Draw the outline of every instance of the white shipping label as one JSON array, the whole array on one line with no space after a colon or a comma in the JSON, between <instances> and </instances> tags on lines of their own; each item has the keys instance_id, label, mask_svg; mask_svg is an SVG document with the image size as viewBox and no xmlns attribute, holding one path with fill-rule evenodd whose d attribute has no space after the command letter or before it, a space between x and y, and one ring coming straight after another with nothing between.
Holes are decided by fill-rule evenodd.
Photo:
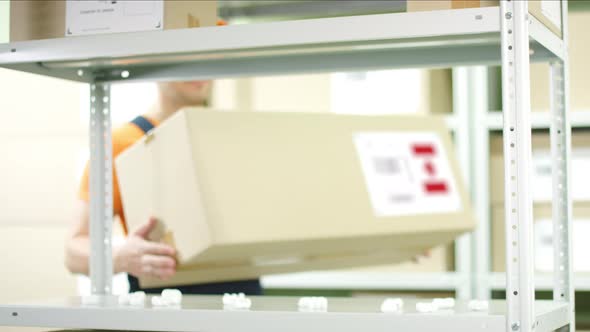
<instances>
[{"instance_id":1,"label":"white shipping label","mask_svg":"<svg viewBox=\"0 0 590 332\"><path fill-rule=\"evenodd\" d=\"M366 132L354 134L354 142L357 150L365 180L371 204L377 217L383 217L456 212L462 209L461 201L446 152L438 135L430 132L393 133L389 132Z\"/></svg>"},{"instance_id":2,"label":"white shipping label","mask_svg":"<svg viewBox=\"0 0 590 332\"><path fill-rule=\"evenodd\" d=\"M164 0L67 0L66 5L66 36L71 36L93 34L127 32L153 30L163 30L163 12Z\"/></svg>"},{"instance_id":3,"label":"white shipping label","mask_svg":"<svg viewBox=\"0 0 590 332\"><path fill-rule=\"evenodd\" d=\"M541 10L542 14L546 17L557 27L561 28L561 0L541 0Z\"/></svg>"},{"instance_id":4,"label":"white shipping label","mask_svg":"<svg viewBox=\"0 0 590 332\"><path fill-rule=\"evenodd\" d=\"M553 224L551 219L541 219L534 222L535 251L535 269L542 272L553 272L554 259L553 250ZM590 251L590 242L586 239L590 233L590 220L580 219L575 219L572 224L576 232L572 232L573 252L573 256L577 258L573 260L574 266L574 271L579 272L590 272L590 260L584 258Z\"/></svg>"},{"instance_id":5,"label":"white shipping label","mask_svg":"<svg viewBox=\"0 0 590 332\"><path fill-rule=\"evenodd\" d=\"M552 183L552 166L550 150L535 150L533 153L533 169L531 183L532 187L533 199L536 202L551 202L553 194ZM571 153L571 192L572 200L577 201L590 201L590 177L586 176L587 170L590 169L590 149L586 149L574 148Z\"/></svg>"}]
</instances>

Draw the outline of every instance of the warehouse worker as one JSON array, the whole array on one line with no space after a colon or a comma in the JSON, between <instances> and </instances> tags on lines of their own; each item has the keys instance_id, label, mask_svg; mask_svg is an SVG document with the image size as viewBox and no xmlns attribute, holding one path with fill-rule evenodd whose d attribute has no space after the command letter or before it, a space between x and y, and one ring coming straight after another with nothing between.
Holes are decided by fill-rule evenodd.
<instances>
[{"instance_id":1,"label":"warehouse worker","mask_svg":"<svg viewBox=\"0 0 590 332\"><path fill-rule=\"evenodd\" d=\"M157 221L153 218L137 229L133 230L128 230L122 205L116 171L113 170L113 214L119 217L127 237L123 244L113 247L113 261L114 273L126 272L129 276L130 292L140 290L137 277L150 277L166 280L173 276L176 271L176 249L166 244L153 242L147 240L149 234L157 226ZM158 84L158 98L156 104L151 111L114 130L112 134L112 143L113 159L141 138L145 133L165 120L180 109L189 106L205 106L210 96L211 86L211 81L189 81L187 82L167 82ZM89 236L89 186L88 182L89 170L87 166L83 175L80 186L76 217L66 243L66 266L72 273L89 274L90 241ZM261 287L258 280L247 280L245 281L201 284L176 287L184 293L201 294L245 293L251 295L257 295L261 293ZM145 289L146 292L158 293L162 289Z\"/></svg>"}]
</instances>

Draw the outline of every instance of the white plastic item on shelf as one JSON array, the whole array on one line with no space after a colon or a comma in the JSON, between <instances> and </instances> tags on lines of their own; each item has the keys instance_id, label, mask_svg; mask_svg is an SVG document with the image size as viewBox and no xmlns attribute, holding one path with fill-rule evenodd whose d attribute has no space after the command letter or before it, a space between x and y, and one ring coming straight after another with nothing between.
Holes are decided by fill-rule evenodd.
<instances>
[{"instance_id":1,"label":"white plastic item on shelf","mask_svg":"<svg viewBox=\"0 0 590 332\"><path fill-rule=\"evenodd\" d=\"M145 303L146 296L145 292L141 291L140 291L128 294L122 294L118 296L118 304L121 306L129 306L127 305L136 306L143 306Z\"/></svg>"},{"instance_id":2,"label":"white plastic item on shelf","mask_svg":"<svg viewBox=\"0 0 590 332\"><path fill-rule=\"evenodd\" d=\"M489 302L484 300L471 300L470 302L469 300L468 306L469 310L474 311L487 311L489 308Z\"/></svg>"},{"instance_id":3,"label":"white plastic item on shelf","mask_svg":"<svg viewBox=\"0 0 590 332\"><path fill-rule=\"evenodd\" d=\"M129 300L129 304L132 306L141 306L145 305L146 295L146 293L142 291L138 291L131 294L130 293Z\"/></svg>"},{"instance_id":4,"label":"white plastic item on shelf","mask_svg":"<svg viewBox=\"0 0 590 332\"><path fill-rule=\"evenodd\" d=\"M176 289L164 289L161 294L162 299L169 305L181 305L182 303L182 293L180 290Z\"/></svg>"},{"instance_id":5,"label":"white plastic item on shelf","mask_svg":"<svg viewBox=\"0 0 590 332\"><path fill-rule=\"evenodd\" d=\"M386 313L401 313L403 310L404 301L400 298L388 298L383 301L383 302L381 306L381 312Z\"/></svg>"},{"instance_id":6,"label":"white plastic item on shelf","mask_svg":"<svg viewBox=\"0 0 590 332\"><path fill-rule=\"evenodd\" d=\"M455 299L453 298L436 298L431 302L439 309L453 309L455 306Z\"/></svg>"},{"instance_id":7,"label":"white plastic item on shelf","mask_svg":"<svg viewBox=\"0 0 590 332\"><path fill-rule=\"evenodd\" d=\"M416 304L416 311L420 313L429 313L437 311L438 309L437 305L432 302L420 302Z\"/></svg>"},{"instance_id":8,"label":"white plastic item on shelf","mask_svg":"<svg viewBox=\"0 0 590 332\"><path fill-rule=\"evenodd\" d=\"M244 293L234 294L226 293L223 295L222 302L225 309L241 309L246 310L250 309L252 304L251 299L247 298Z\"/></svg>"},{"instance_id":9,"label":"white plastic item on shelf","mask_svg":"<svg viewBox=\"0 0 590 332\"><path fill-rule=\"evenodd\" d=\"M326 297L301 297L298 302L298 306L299 310L304 311L327 311L328 305L328 301Z\"/></svg>"},{"instance_id":10,"label":"white plastic item on shelf","mask_svg":"<svg viewBox=\"0 0 590 332\"><path fill-rule=\"evenodd\" d=\"M130 301L131 295L126 293L118 296L118 304L122 306L125 306L130 304Z\"/></svg>"},{"instance_id":11,"label":"white plastic item on shelf","mask_svg":"<svg viewBox=\"0 0 590 332\"><path fill-rule=\"evenodd\" d=\"M151 298L151 302L152 306L157 307L163 307L168 305L164 301L161 296L154 296Z\"/></svg>"}]
</instances>

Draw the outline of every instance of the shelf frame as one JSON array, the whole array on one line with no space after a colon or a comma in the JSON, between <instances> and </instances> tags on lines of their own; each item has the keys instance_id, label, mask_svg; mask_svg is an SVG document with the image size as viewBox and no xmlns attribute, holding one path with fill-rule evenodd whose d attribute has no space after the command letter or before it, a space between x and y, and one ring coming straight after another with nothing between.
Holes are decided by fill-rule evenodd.
<instances>
[{"instance_id":1,"label":"shelf frame","mask_svg":"<svg viewBox=\"0 0 590 332\"><path fill-rule=\"evenodd\" d=\"M91 207L91 235L92 251L90 265L93 295L102 303L110 302L112 261L110 238L112 219L112 168L110 118L108 103L110 83L134 81L231 77L348 70L369 70L414 67L437 67L502 64L506 184L507 264L507 293L506 316L494 319L494 326L513 332L554 329L567 324L569 331L574 331L574 298L571 268L571 201L569 180L571 132L569 119L567 43L554 35L528 12L527 1L502 0L500 7L413 13L387 14L236 26L65 38L50 40L0 44L0 67L87 83L99 90L94 92L95 112L91 114L91 195L94 202ZM532 254L532 199L530 194L531 128L529 66L531 61L549 61L553 75L551 123L552 153L555 168L554 191L561 198L560 205L554 205L554 226L562 233L554 238L556 251L565 254L556 256L557 270L555 274L553 312L535 312ZM115 318L116 328L126 327L124 317L130 313L109 307L89 308L0 306L0 324L13 323L20 312L26 315L16 321L17 325L39 324L44 327L61 322L67 327L101 328L108 324L95 318ZM387 318L382 315L319 316L298 313L287 318L295 322L302 319L310 325L329 318L331 326L349 328L365 322L377 330L427 321L432 325L444 322L450 328L460 329L462 321L451 322L435 315ZM174 320L181 317L195 323L228 328L231 314L244 324L264 319L275 324L279 315L268 313L188 312L202 318L213 317L212 324L207 320L196 321L183 311L164 313L149 311L132 312L144 318L160 317L168 319L169 329L180 323ZM563 0L562 16L564 39L567 39L567 0ZM187 326L175 330L195 329ZM78 320L88 316L89 321ZM361 57L372 61L359 61Z\"/></svg>"}]
</instances>

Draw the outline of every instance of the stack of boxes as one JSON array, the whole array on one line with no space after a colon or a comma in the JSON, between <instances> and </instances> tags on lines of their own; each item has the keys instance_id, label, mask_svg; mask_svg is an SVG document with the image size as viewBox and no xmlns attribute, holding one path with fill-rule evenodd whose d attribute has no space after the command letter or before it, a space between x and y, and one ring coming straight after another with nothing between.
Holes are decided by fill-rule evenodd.
<instances>
[{"instance_id":1,"label":"stack of boxes","mask_svg":"<svg viewBox=\"0 0 590 332\"><path fill-rule=\"evenodd\" d=\"M532 139L533 151L533 167L531 175L534 206L535 234L535 264L538 271L548 272L552 271L552 244L551 240L552 232L552 200L553 196L549 134L545 131L533 133ZM571 169L573 210L574 224L574 256L580 257L590 250L583 237L590 232L590 179L585 175L590 166L590 131L574 132L572 139L572 165ZM496 134L491 140L490 176L492 211L492 271L501 272L505 271L505 264L504 189L504 164L502 140L501 134ZM575 270L582 272L590 272L589 264L583 260L575 260ZM581 234L582 238L578 238Z\"/></svg>"}]
</instances>

